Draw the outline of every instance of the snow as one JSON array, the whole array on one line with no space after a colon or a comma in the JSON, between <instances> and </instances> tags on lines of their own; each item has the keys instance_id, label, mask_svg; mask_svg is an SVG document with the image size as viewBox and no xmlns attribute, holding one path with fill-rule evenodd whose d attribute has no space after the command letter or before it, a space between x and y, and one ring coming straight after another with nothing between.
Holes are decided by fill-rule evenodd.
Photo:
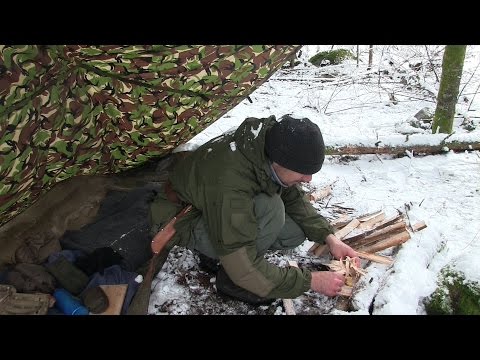
<instances>
[{"instance_id":1,"label":"snow","mask_svg":"<svg viewBox=\"0 0 480 360\"><path fill-rule=\"evenodd\" d=\"M355 216L382 209L388 218L400 210L407 213L411 224L424 220L428 228L411 234L412 238L395 250L387 249L379 254L391 256L395 259L393 266L362 262L367 273L359 282L353 300L355 311L345 312L334 309L331 299L310 292L294 300L294 305L310 313L312 304L316 306L319 314L425 314L422 299L434 292L440 269L450 263L470 281L480 281L480 200L480 153L476 151L455 153L448 151L440 155L419 156L413 151L400 158L390 155L363 155L348 159L337 156L328 156L320 172L313 176L310 187L318 190L330 184L333 190L329 203L314 204L320 212L329 219L328 205L337 204L355 209ZM434 73L428 70L425 48L434 63L436 75L440 77L443 46L375 46L372 69L367 71L368 46L360 46L361 61L358 68L355 60L349 60L344 64L317 68L305 62L320 50L329 50L331 46L309 45L302 49L301 64L292 69L281 69L250 96L253 103L245 100L181 148L191 150L226 131L236 127L247 117L267 117L273 114L278 118L287 113L297 118L307 117L319 125L327 146L391 146L440 145L447 134L431 134L431 130L411 126L415 114L425 108L434 113L439 84ZM480 46L468 46L454 125L454 133L447 141L480 142L480 96L476 96L480 80L480 73L476 71L480 60ZM175 300L183 305L168 313L189 314L188 293L175 283L169 259L153 286L150 313L159 313L153 305ZM175 262L177 266L197 271L194 254L185 250L188 266ZM308 241L295 250L295 254L308 258L307 251L312 243ZM471 119L477 128L469 132L462 126L464 116ZM261 312L267 309L236 308L237 312L248 314ZM271 314L284 314L279 303L275 303ZM421 70L414 71L411 66L422 62ZM356 54L356 46L338 46L351 49ZM208 294L215 294L214 281Z\"/></svg>"}]
</instances>

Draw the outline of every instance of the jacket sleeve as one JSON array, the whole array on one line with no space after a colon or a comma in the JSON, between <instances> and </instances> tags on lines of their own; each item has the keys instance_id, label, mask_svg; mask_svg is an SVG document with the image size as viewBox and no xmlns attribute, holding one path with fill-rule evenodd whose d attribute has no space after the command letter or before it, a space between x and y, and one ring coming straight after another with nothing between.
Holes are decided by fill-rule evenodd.
<instances>
[{"instance_id":1,"label":"jacket sleeve","mask_svg":"<svg viewBox=\"0 0 480 360\"><path fill-rule=\"evenodd\" d=\"M283 190L282 195L281 195L285 205L285 211L302 229L309 240L318 243L325 243L325 238L330 234L334 234L334 229L324 217L318 213L316 209L312 205L306 198L305 193L297 186L293 186Z\"/></svg>"},{"instance_id":2,"label":"jacket sleeve","mask_svg":"<svg viewBox=\"0 0 480 360\"><path fill-rule=\"evenodd\" d=\"M282 268L270 263L262 256L258 255L256 245L257 223L254 211L254 204L251 195L237 191L221 191L216 190L217 209L209 208L210 215L206 217L210 235L215 249L225 270L232 281L237 285L259 296L269 298L295 298L310 289L311 275L309 270L292 267Z\"/></svg>"}]
</instances>

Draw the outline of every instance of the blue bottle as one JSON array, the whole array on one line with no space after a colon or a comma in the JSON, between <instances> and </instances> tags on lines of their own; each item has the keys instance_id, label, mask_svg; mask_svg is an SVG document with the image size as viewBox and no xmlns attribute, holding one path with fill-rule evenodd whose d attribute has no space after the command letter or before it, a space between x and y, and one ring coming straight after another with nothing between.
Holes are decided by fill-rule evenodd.
<instances>
[{"instance_id":1,"label":"blue bottle","mask_svg":"<svg viewBox=\"0 0 480 360\"><path fill-rule=\"evenodd\" d=\"M54 291L53 295L56 300L56 305L64 314L69 315L89 315L89 310L78 300L72 296L69 292L62 288L59 288Z\"/></svg>"}]
</instances>

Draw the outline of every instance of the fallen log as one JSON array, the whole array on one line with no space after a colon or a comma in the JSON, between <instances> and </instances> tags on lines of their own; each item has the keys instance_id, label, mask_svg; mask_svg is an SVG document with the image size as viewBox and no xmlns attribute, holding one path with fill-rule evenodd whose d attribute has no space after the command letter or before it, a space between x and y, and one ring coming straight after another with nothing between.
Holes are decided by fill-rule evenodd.
<instances>
[{"instance_id":1,"label":"fallen log","mask_svg":"<svg viewBox=\"0 0 480 360\"><path fill-rule=\"evenodd\" d=\"M328 147L326 149L326 155L352 155L375 154L380 154L403 155L408 151L418 154L427 154L431 155L444 153L450 150L457 152L480 150L480 142L469 142L447 141L445 143L439 142L439 145L423 145L401 146L386 146L382 147L370 146L356 146Z\"/></svg>"}]
</instances>

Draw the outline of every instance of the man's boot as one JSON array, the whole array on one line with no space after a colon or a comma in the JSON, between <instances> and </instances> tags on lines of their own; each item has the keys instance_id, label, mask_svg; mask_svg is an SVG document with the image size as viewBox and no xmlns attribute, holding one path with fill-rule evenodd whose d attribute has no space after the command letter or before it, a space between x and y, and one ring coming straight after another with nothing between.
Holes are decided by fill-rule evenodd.
<instances>
[{"instance_id":1,"label":"man's boot","mask_svg":"<svg viewBox=\"0 0 480 360\"><path fill-rule=\"evenodd\" d=\"M275 301L275 299L265 298L259 296L253 293L234 284L232 280L228 276L225 271L223 267L220 267L217 273L216 282L217 291L222 294L226 295L237 300L248 303L254 305L268 305Z\"/></svg>"},{"instance_id":2,"label":"man's boot","mask_svg":"<svg viewBox=\"0 0 480 360\"><path fill-rule=\"evenodd\" d=\"M199 268L203 271L213 274L217 273L220 267L220 265L219 260L213 259L197 251L197 255L199 258Z\"/></svg>"}]
</instances>

